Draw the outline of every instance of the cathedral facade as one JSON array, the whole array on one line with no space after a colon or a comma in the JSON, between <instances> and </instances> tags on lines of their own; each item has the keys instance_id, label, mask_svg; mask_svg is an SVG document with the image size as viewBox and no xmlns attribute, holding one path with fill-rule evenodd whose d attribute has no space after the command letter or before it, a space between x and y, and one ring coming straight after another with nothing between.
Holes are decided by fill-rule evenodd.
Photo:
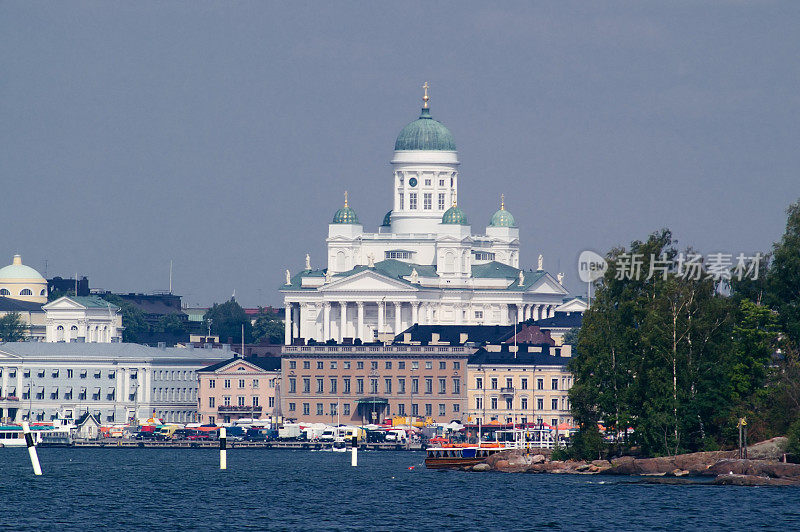
<instances>
[{"instance_id":1,"label":"cathedral facade","mask_svg":"<svg viewBox=\"0 0 800 532\"><path fill-rule=\"evenodd\" d=\"M506 325L519 321L552 317L556 311L584 311L585 303L578 298L570 299L562 283L563 275L553 276L544 270L540 254L537 269L521 270L519 229L501 198L500 208L491 216L483 234L474 234L466 215L458 206L459 161L453 136L445 126L432 118L428 107L427 85L420 117L404 127L396 139L391 165L392 209L387 212L377 232L366 232L345 194L344 206L335 213L328 227L326 268L312 269L308 255L304 269L293 274L288 269L282 291L286 312L285 342L289 344L298 339L345 342L357 339L366 342L391 338L413 325Z\"/></svg>"}]
</instances>

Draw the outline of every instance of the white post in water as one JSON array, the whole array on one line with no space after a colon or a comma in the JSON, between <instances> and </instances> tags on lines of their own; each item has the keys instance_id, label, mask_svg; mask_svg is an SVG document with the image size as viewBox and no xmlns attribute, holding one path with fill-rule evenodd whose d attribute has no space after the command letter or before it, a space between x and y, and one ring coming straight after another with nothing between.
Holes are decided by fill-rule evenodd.
<instances>
[{"instance_id":1,"label":"white post in water","mask_svg":"<svg viewBox=\"0 0 800 532\"><path fill-rule=\"evenodd\" d=\"M42 472L36 449L33 440L33 436L30 431L29 422L22 422L23 430L32 466L36 476L41 476Z\"/></svg>"},{"instance_id":2,"label":"white post in water","mask_svg":"<svg viewBox=\"0 0 800 532\"><path fill-rule=\"evenodd\" d=\"M220 430L219 442L220 456L220 469L224 471L227 467L226 442L226 431L225 427L221 427Z\"/></svg>"},{"instance_id":3,"label":"white post in water","mask_svg":"<svg viewBox=\"0 0 800 532\"><path fill-rule=\"evenodd\" d=\"M358 440L357 436L352 437L351 461L351 467L356 467L357 465L357 454Z\"/></svg>"}]
</instances>

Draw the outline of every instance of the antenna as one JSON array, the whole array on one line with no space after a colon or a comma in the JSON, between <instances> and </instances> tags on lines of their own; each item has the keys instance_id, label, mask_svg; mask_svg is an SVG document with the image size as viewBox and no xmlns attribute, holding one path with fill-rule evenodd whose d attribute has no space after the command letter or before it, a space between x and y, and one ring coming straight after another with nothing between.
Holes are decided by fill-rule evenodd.
<instances>
[{"instance_id":1,"label":"antenna","mask_svg":"<svg viewBox=\"0 0 800 532\"><path fill-rule=\"evenodd\" d=\"M172 284L173 266L173 262L174 261L170 260L169 277L169 292L171 296L172 294Z\"/></svg>"}]
</instances>

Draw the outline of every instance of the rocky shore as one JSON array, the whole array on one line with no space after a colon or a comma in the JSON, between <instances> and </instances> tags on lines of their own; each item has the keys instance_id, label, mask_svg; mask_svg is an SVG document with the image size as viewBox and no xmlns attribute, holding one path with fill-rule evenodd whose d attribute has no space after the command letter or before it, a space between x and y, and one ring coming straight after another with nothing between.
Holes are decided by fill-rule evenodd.
<instances>
[{"instance_id":1,"label":"rocky shore","mask_svg":"<svg viewBox=\"0 0 800 532\"><path fill-rule=\"evenodd\" d=\"M513 473L532 473L607 475L621 475L643 477L649 481L660 483L696 483L749 486L777 486L800 485L800 465L780 462L786 447L786 438L776 438L748 447L748 459L737 459L735 451L700 452L667 457L649 458L638 458L626 456L610 460L578 461L551 461L543 454L531 454L520 451L504 451L491 456L481 463L463 469L478 472L494 471Z\"/></svg>"}]
</instances>

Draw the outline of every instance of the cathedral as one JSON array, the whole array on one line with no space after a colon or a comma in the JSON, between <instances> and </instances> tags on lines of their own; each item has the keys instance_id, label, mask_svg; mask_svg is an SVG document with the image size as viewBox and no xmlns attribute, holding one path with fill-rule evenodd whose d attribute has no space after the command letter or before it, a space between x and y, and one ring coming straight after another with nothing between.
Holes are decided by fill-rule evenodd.
<instances>
[{"instance_id":1,"label":"cathedral","mask_svg":"<svg viewBox=\"0 0 800 532\"><path fill-rule=\"evenodd\" d=\"M581 312L587 307L581 299L568 297L568 291L562 286L563 274L553 276L544 270L541 254L536 269L521 270L519 231L514 218L501 198L499 209L490 218L483 234L474 234L466 215L458 205L459 160L453 135L444 125L431 116L427 82L420 116L401 130L396 140L391 165L392 208L386 214L377 232L366 232L345 193L344 205L334 215L328 227L326 269L312 269L308 255L304 269L294 274L288 270L282 290L285 307L285 343L334 340L338 342L388 340L413 325L507 325L520 321L552 317L556 311Z\"/></svg>"}]
</instances>

